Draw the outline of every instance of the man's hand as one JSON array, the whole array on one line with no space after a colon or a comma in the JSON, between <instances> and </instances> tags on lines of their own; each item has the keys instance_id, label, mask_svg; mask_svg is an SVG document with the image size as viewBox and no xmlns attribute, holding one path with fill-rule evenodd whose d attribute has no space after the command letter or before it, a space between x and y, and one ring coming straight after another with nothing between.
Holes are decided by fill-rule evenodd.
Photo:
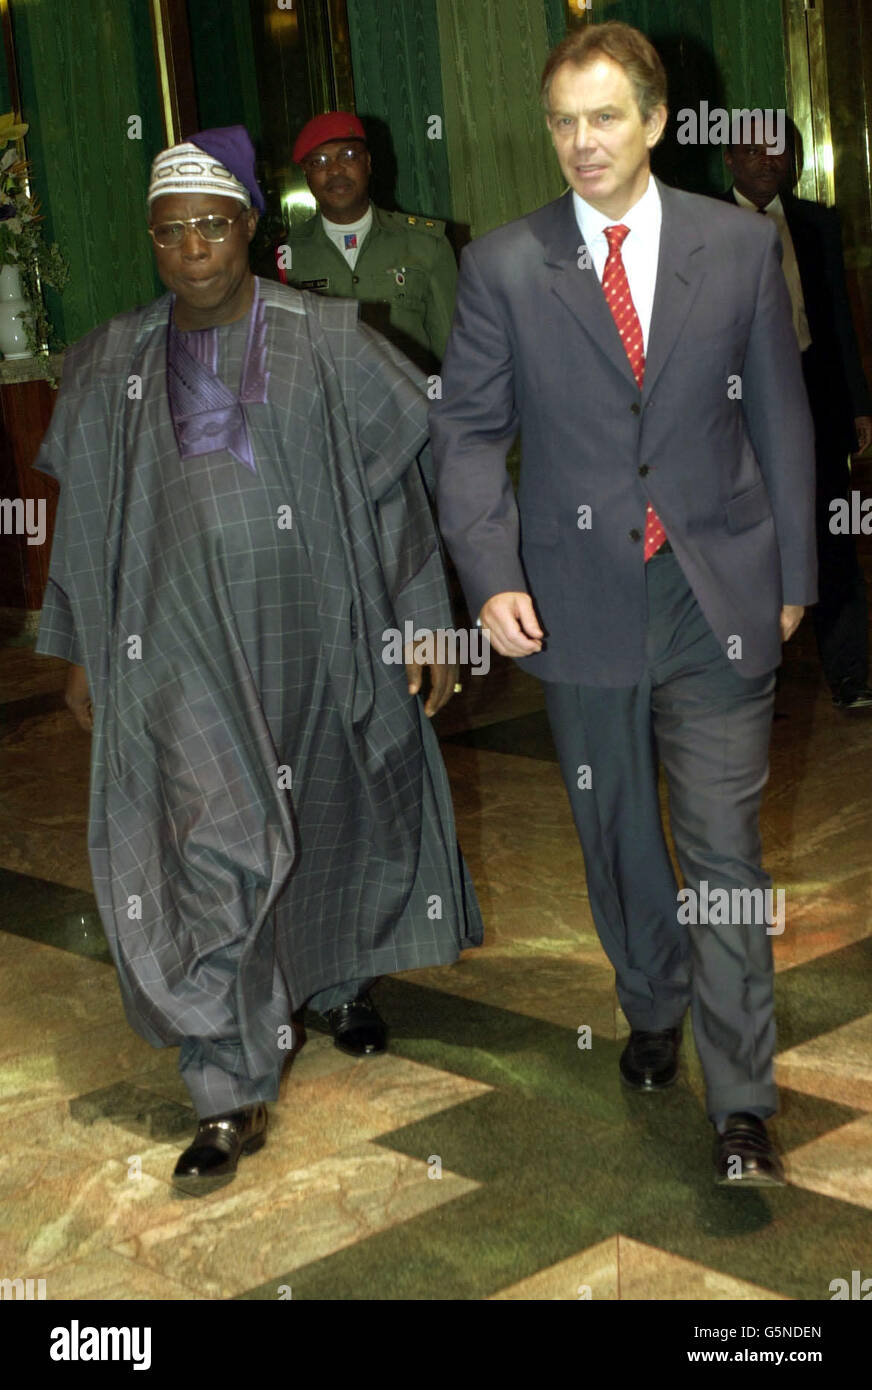
<instances>
[{"instance_id":1,"label":"man's hand","mask_svg":"<svg viewBox=\"0 0 872 1390\"><path fill-rule=\"evenodd\" d=\"M424 713L430 719L448 702L454 691L454 687L458 680L458 667L453 664L419 662L414 657L415 643L406 646L404 654L409 694L416 697L421 690L424 670L428 670L430 674L430 690L424 706Z\"/></svg>"},{"instance_id":2,"label":"man's hand","mask_svg":"<svg viewBox=\"0 0 872 1390\"><path fill-rule=\"evenodd\" d=\"M480 624L489 636L491 643L501 655L511 657L523 657L541 651L544 634L538 623L531 598L526 592L504 592L492 596L483 606L479 616Z\"/></svg>"},{"instance_id":3,"label":"man's hand","mask_svg":"<svg viewBox=\"0 0 872 1390\"><path fill-rule=\"evenodd\" d=\"M804 606L790 605L784 605L781 610L780 621L782 642L788 641L799 625L805 610Z\"/></svg>"},{"instance_id":4,"label":"man's hand","mask_svg":"<svg viewBox=\"0 0 872 1390\"><path fill-rule=\"evenodd\" d=\"M857 453L862 454L872 441L872 417L868 416L855 417L854 423L858 441L858 448Z\"/></svg>"},{"instance_id":5,"label":"man's hand","mask_svg":"<svg viewBox=\"0 0 872 1390\"><path fill-rule=\"evenodd\" d=\"M70 664L65 689L65 702L83 731L89 732L93 731L93 707L88 688L86 671L83 665Z\"/></svg>"}]
</instances>

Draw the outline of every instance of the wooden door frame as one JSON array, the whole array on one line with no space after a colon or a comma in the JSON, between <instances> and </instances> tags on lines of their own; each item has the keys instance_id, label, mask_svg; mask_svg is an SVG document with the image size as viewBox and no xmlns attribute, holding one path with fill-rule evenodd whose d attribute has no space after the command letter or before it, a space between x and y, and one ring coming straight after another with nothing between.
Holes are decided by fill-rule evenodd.
<instances>
[{"instance_id":1,"label":"wooden door frame","mask_svg":"<svg viewBox=\"0 0 872 1390\"><path fill-rule=\"evenodd\" d=\"M185 0L149 0L160 105L167 146L178 143L197 130L199 124L190 35ZM270 19L273 24L298 24L302 18L304 28L311 30L312 40L323 65L330 64L323 72L322 96L324 108L355 110L348 17L346 0L311 0L311 10L302 15L290 8L277 9ZM8 0L0 0L4 7Z\"/></svg>"},{"instance_id":2,"label":"wooden door frame","mask_svg":"<svg viewBox=\"0 0 872 1390\"><path fill-rule=\"evenodd\" d=\"M835 204L835 176L831 132L830 109L823 13L824 0L782 0L782 10L786 64L786 82L788 111L800 133L804 148L804 167L796 186L797 195L829 206Z\"/></svg>"}]
</instances>

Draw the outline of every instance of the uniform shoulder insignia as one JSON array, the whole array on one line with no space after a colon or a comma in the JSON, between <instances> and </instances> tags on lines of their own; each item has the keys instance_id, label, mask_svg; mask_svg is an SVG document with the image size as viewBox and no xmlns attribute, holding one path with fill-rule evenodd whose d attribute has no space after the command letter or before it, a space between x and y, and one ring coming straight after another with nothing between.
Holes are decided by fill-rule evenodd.
<instances>
[{"instance_id":1,"label":"uniform shoulder insignia","mask_svg":"<svg viewBox=\"0 0 872 1390\"><path fill-rule=\"evenodd\" d=\"M445 223L439 220L408 215L406 221L409 225L414 227L416 231L422 231L431 236L438 236L444 235Z\"/></svg>"},{"instance_id":2,"label":"uniform shoulder insignia","mask_svg":"<svg viewBox=\"0 0 872 1390\"><path fill-rule=\"evenodd\" d=\"M421 215L407 214L400 211L391 211L387 215L392 222L407 229L413 229L417 232L425 232L431 236L439 236L444 233L445 223L437 219L426 218Z\"/></svg>"}]
</instances>

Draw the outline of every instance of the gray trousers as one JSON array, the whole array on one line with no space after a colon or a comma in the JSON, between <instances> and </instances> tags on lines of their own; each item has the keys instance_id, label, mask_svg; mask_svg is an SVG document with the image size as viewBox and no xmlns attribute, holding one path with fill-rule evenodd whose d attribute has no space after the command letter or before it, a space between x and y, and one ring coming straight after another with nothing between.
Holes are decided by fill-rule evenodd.
<instances>
[{"instance_id":1,"label":"gray trousers","mask_svg":"<svg viewBox=\"0 0 872 1390\"><path fill-rule=\"evenodd\" d=\"M658 796L658 765L662 761L668 787L671 828L686 889L727 889L734 905L733 889L770 889L771 881L761 867L759 808L768 772L768 749L774 698L775 673L749 679L739 676L708 625L673 554L666 553L647 563L648 613L645 674L635 687L607 688L545 682L546 705L585 860L590 906L602 945L615 969L618 995L632 1029L659 1031L678 1025L690 1004L695 1041L705 1074L709 1115L760 1107L760 1114L773 1114L778 1100L772 1074L775 1043L772 946L766 923L735 920L754 914L734 911L728 925L688 924L689 908L677 899L677 885L665 841Z\"/></svg>"},{"instance_id":2,"label":"gray trousers","mask_svg":"<svg viewBox=\"0 0 872 1390\"><path fill-rule=\"evenodd\" d=\"M279 1086L288 1052L276 1049L276 1066L267 1076L252 1078L244 1073L241 1044L235 1039L209 1047L211 1056L206 1059L200 1039L186 1038L180 1047L179 1070L190 1094L198 1119L224 1114L261 1102L273 1102L278 1098ZM324 1012L356 996L375 982L371 979L344 982L319 992L306 1003L308 1008L317 1012ZM213 1059L216 1049L221 1057L220 1065Z\"/></svg>"}]
</instances>

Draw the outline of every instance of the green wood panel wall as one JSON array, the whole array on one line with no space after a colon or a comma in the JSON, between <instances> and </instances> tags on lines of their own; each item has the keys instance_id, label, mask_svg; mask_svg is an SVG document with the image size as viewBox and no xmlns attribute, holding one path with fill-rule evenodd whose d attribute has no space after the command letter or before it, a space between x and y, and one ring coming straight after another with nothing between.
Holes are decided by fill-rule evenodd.
<instances>
[{"instance_id":1,"label":"green wood panel wall","mask_svg":"<svg viewBox=\"0 0 872 1390\"><path fill-rule=\"evenodd\" d=\"M10 93L5 60L0 56L0 114L7 113L10 109Z\"/></svg>"},{"instance_id":2,"label":"green wood panel wall","mask_svg":"<svg viewBox=\"0 0 872 1390\"><path fill-rule=\"evenodd\" d=\"M548 50L552 48L564 38L567 32L566 0L544 0L547 42Z\"/></svg>"},{"instance_id":3,"label":"green wood panel wall","mask_svg":"<svg viewBox=\"0 0 872 1390\"><path fill-rule=\"evenodd\" d=\"M747 106L783 107L786 100L781 0L639 0L594 0L593 15L596 22L617 18L642 30L655 44L667 70L671 119L666 138L654 156L654 170L667 182L696 191L710 191L727 186L721 146L679 146L675 139L675 114L685 106L698 110L701 101L730 110Z\"/></svg>"},{"instance_id":4,"label":"green wood panel wall","mask_svg":"<svg viewBox=\"0 0 872 1390\"><path fill-rule=\"evenodd\" d=\"M256 144L261 134L261 120L250 8L245 0L223 0L219 5L213 0L188 0L187 7L200 129L236 124L245 124Z\"/></svg>"},{"instance_id":5,"label":"green wood panel wall","mask_svg":"<svg viewBox=\"0 0 872 1390\"><path fill-rule=\"evenodd\" d=\"M652 161L653 169L665 182L694 191L711 191L721 186L721 151L710 146L679 145L675 137L678 112L686 108L698 109L701 99L719 105L719 79L714 58L710 6L695 0L594 0L594 21L621 20L642 30L655 45L666 69L668 79L670 119L664 139L655 151Z\"/></svg>"},{"instance_id":6,"label":"green wood panel wall","mask_svg":"<svg viewBox=\"0 0 872 1390\"><path fill-rule=\"evenodd\" d=\"M715 57L722 76L726 108L761 107L782 108L786 101L785 67L787 62L784 41L781 0L709 0L712 17Z\"/></svg>"},{"instance_id":7,"label":"green wood panel wall","mask_svg":"<svg viewBox=\"0 0 872 1390\"><path fill-rule=\"evenodd\" d=\"M34 191L43 205L46 240L57 240L70 263L71 280L62 298L46 290L46 302L56 331L70 343L113 314L151 300L161 288L153 268L151 244L145 229L145 205L150 161L163 143L153 62L147 0L75 0L30 0L13 6L13 23L24 119L31 124L27 139ZM128 119L138 114L142 119L142 139L128 139Z\"/></svg>"},{"instance_id":8,"label":"green wood panel wall","mask_svg":"<svg viewBox=\"0 0 872 1390\"><path fill-rule=\"evenodd\" d=\"M455 217L476 236L532 210L558 195L564 186L538 98L539 79L549 47L545 8L541 0L505 0L501 5L473 6L466 0L437 0L451 183Z\"/></svg>"},{"instance_id":9,"label":"green wood panel wall","mask_svg":"<svg viewBox=\"0 0 872 1390\"><path fill-rule=\"evenodd\" d=\"M454 216L451 198L446 131L448 120L440 71L440 45L435 0L347 0L356 110L367 126L373 158L372 195L382 205L450 220ZM429 118L435 115L442 119L442 139L428 137Z\"/></svg>"}]
</instances>

